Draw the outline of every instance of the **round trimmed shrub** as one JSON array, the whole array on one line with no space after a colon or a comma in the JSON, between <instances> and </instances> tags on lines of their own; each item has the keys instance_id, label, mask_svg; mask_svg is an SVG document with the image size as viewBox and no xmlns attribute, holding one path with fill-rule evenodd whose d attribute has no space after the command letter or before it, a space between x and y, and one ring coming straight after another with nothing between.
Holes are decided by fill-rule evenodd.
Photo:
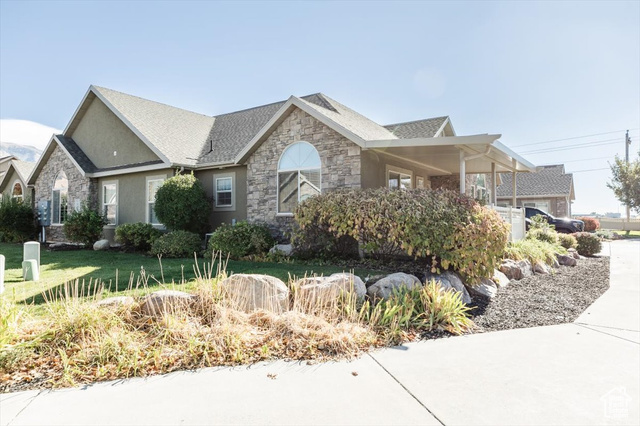
<instances>
[{"instance_id":1,"label":"round trimmed shrub","mask_svg":"<svg viewBox=\"0 0 640 426\"><path fill-rule=\"evenodd\" d=\"M600 229L600 223L598 219L590 217L581 217L577 219L584 221L584 231L587 232L594 232Z\"/></svg>"},{"instance_id":2,"label":"round trimmed shrub","mask_svg":"<svg viewBox=\"0 0 640 426\"><path fill-rule=\"evenodd\" d=\"M23 242L33 238L37 231L34 211L31 205L30 201L23 201L7 196L3 196L0 200L0 241L11 242Z\"/></svg>"},{"instance_id":3,"label":"round trimmed shrub","mask_svg":"<svg viewBox=\"0 0 640 426\"><path fill-rule=\"evenodd\" d=\"M139 222L138 223L124 224L117 227L115 231L115 240L123 245L136 251L149 251L154 241L162 235L161 232L150 224Z\"/></svg>"},{"instance_id":4,"label":"round trimmed shrub","mask_svg":"<svg viewBox=\"0 0 640 426\"><path fill-rule=\"evenodd\" d=\"M105 216L101 214L96 210L89 208L86 204L78 211L74 211L68 214L64 224L64 234L70 241L84 244L86 248L92 248L94 243L101 239L104 226L108 223Z\"/></svg>"},{"instance_id":5,"label":"round trimmed shrub","mask_svg":"<svg viewBox=\"0 0 640 426\"><path fill-rule=\"evenodd\" d=\"M172 231L181 230L198 233L206 231L208 227L212 204L208 199L201 182L192 174L177 175L164 181L163 185L157 190L155 200L155 212L159 221Z\"/></svg>"},{"instance_id":6,"label":"round trimmed shrub","mask_svg":"<svg viewBox=\"0 0 640 426\"><path fill-rule=\"evenodd\" d=\"M576 248L578 244L576 237L570 234L558 234L558 241L560 245L566 249L572 248Z\"/></svg>"},{"instance_id":7,"label":"round trimmed shrub","mask_svg":"<svg viewBox=\"0 0 640 426\"><path fill-rule=\"evenodd\" d=\"M592 256L597 253L600 252L602 247L600 239L594 234L587 232L581 232L572 234L577 240L577 250L580 255L587 256Z\"/></svg>"},{"instance_id":8,"label":"round trimmed shrub","mask_svg":"<svg viewBox=\"0 0 640 426\"><path fill-rule=\"evenodd\" d=\"M184 258L193 257L194 253L199 254L202 249L202 243L199 235L191 232L177 230L179 231L173 231L163 235L153 242L151 248L151 254L158 256L159 255L170 258Z\"/></svg>"},{"instance_id":9,"label":"round trimmed shrub","mask_svg":"<svg viewBox=\"0 0 640 426\"><path fill-rule=\"evenodd\" d=\"M210 258L214 251L221 251L224 255L228 254L231 259L238 259L251 255L258 255L267 253L270 248L274 246L275 241L271 235L269 230L265 225L259 224L251 224L245 221L241 221L233 225L223 223L218 227L209 240L207 251L205 253L205 258Z\"/></svg>"},{"instance_id":10,"label":"round trimmed shrub","mask_svg":"<svg viewBox=\"0 0 640 426\"><path fill-rule=\"evenodd\" d=\"M532 228L526 233L526 238L530 239L534 239L552 244L557 244L559 241L559 234L554 230L550 228Z\"/></svg>"}]
</instances>

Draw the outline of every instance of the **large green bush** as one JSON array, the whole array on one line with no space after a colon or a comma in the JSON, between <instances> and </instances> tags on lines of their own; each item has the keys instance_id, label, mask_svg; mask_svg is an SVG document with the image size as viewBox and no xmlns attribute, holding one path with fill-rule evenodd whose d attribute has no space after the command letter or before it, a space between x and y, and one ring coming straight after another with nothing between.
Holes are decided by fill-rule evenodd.
<instances>
[{"instance_id":1,"label":"large green bush","mask_svg":"<svg viewBox=\"0 0 640 426\"><path fill-rule=\"evenodd\" d=\"M201 239L198 234L186 231L182 231L173 231L161 236L152 243L151 254L158 256L159 255L170 258L186 258L193 257L194 253L199 254L202 248Z\"/></svg>"},{"instance_id":2,"label":"large green bush","mask_svg":"<svg viewBox=\"0 0 640 426\"><path fill-rule=\"evenodd\" d=\"M193 174L177 175L166 180L156 193L155 204L155 210L158 220L170 230L181 230L198 233L206 231L209 225L209 221L212 205L208 199L201 183Z\"/></svg>"},{"instance_id":3,"label":"large green bush","mask_svg":"<svg viewBox=\"0 0 640 426\"><path fill-rule=\"evenodd\" d=\"M465 276L469 282L491 276L506 247L508 234L508 226L495 211L482 206L472 199L453 191L420 189L405 191L380 189L332 191L306 200L297 207L295 218L299 227L298 234L304 234L307 230L329 232L335 238L349 236L356 240L367 255L382 259L398 254L407 254L416 258L430 259L432 271L452 268ZM299 239L296 235L293 239L294 244Z\"/></svg>"},{"instance_id":4,"label":"large green bush","mask_svg":"<svg viewBox=\"0 0 640 426\"><path fill-rule=\"evenodd\" d=\"M107 223L106 217L98 212L85 205L79 210L68 214L64 224L64 231L65 235L70 241L82 243L87 247L92 247L94 243L102 237L103 228Z\"/></svg>"},{"instance_id":5,"label":"large green bush","mask_svg":"<svg viewBox=\"0 0 640 426\"><path fill-rule=\"evenodd\" d=\"M600 239L594 234L587 232L581 232L572 234L577 240L577 250L580 255L587 256L591 256L595 254L600 252L602 247Z\"/></svg>"},{"instance_id":6,"label":"large green bush","mask_svg":"<svg viewBox=\"0 0 640 426\"><path fill-rule=\"evenodd\" d=\"M37 230L35 220L35 215L29 199L24 201L4 195L0 200L0 241L13 242L23 242L35 237Z\"/></svg>"},{"instance_id":7,"label":"large green bush","mask_svg":"<svg viewBox=\"0 0 640 426\"><path fill-rule=\"evenodd\" d=\"M150 224L140 222L138 223L124 224L117 227L115 231L115 237L116 241L122 244L126 247L138 251L148 251L155 240L161 236L161 232Z\"/></svg>"},{"instance_id":8,"label":"large green bush","mask_svg":"<svg viewBox=\"0 0 640 426\"><path fill-rule=\"evenodd\" d=\"M211 237L209 241L207 250L205 254L205 258L210 258L214 251L221 251L226 257L227 253L231 259L238 259L251 255L258 255L267 253L272 246L276 243L266 226L261 224L251 224L245 221L241 221L235 225L223 224L218 227Z\"/></svg>"}]
</instances>

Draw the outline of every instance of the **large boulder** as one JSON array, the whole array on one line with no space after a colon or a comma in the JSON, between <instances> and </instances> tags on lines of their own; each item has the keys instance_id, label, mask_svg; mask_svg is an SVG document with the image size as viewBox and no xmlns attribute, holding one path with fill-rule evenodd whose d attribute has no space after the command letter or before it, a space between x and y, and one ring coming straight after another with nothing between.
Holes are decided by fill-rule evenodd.
<instances>
[{"instance_id":1,"label":"large boulder","mask_svg":"<svg viewBox=\"0 0 640 426\"><path fill-rule=\"evenodd\" d=\"M499 270L507 276L511 280L513 279L518 280L532 275L532 270L531 263L527 260L523 260L517 261L510 259L504 259L500 266Z\"/></svg>"},{"instance_id":2,"label":"large boulder","mask_svg":"<svg viewBox=\"0 0 640 426\"><path fill-rule=\"evenodd\" d=\"M104 308L117 308L129 306L134 304L135 302L134 298L129 296L115 296L117 297L112 297L101 300L97 302L97 306Z\"/></svg>"},{"instance_id":3,"label":"large boulder","mask_svg":"<svg viewBox=\"0 0 640 426\"><path fill-rule=\"evenodd\" d=\"M455 273L451 271L446 271L441 274L434 274L427 270L426 277L426 282L433 280L440 283L443 289L450 291L454 291L460 293L462 302L466 304L471 303L471 298L467 290L460 277Z\"/></svg>"},{"instance_id":4,"label":"large boulder","mask_svg":"<svg viewBox=\"0 0 640 426\"><path fill-rule=\"evenodd\" d=\"M509 279L505 274L500 271L494 268L494 272L491 280L492 280L497 287L497 288L502 289L500 288L505 288L509 285L510 281Z\"/></svg>"},{"instance_id":5,"label":"large boulder","mask_svg":"<svg viewBox=\"0 0 640 426\"><path fill-rule=\"evenodd\" d=\"M373 299L388 299L394 291L404 288L410 290L416 287L422 287L421 281L416 277L412 275L404 273L393 273L377 281L369 287L367 289L367 294Z\"/></svg>"},{"instance_id":6,"label":"large boulder","mask_svg":"<svg viewBox=\"0 0 640 426\"><path fill-rule=\"evenodd\" d=\"M540 274L545 275L549 274L551 269L550 268L546 263L541 262L537 262L533 267L533 271L536 273Z\"/></svg>"},{"instance_id":7,"label":"large boulder","mask_svg":"<svg viewBox=\"0 0 640 426\"><path fill-rule=\"evenodd\" d=\"M307 304L314 305L324 305L333 303L344 293L352 293L356 295L357 300L362 301L366 293L366 288L364 283L359 277L349 273L340 273L325 277L307 277L296 281L293 285L297 292L300 300Z\"/></svg>"},{"instance_id":8,"label":"large boulder","mask_svg":"<svg viewBox=\"0 0 640 426\"><path fill-rule=\"evenodd\" d=\"M472 285L467 285L469 292L474 295L479 295L484 297L491 298L490 299L496 296L498 290L496 285L491 279L483 278L480 283Z\"/></svg>"},{"instance_id":9,"label":"large boulder","mask_svg":"<svg viewBox=\"0 0 640 426\"><path fill-rule=\"evenodd\" d=\"M101 240L96 241L93 246L93 250L99 251L108 250L110 247L110 243L109 241L105 239L101 239Z\"/></svg>"},{"instance_id":10,"label":"large boulder","mask_svg":"<svg viewBox=\"0 0 640 426\"><path fill-rule=\"evenodd\" d=\"M256 274L234 274L221 282L220 287L223 293L232 303L237 309L248 312L262 309L277 313L285 312L289 307L289 290L285 283L281 280L272 276Z\"/></svg>"},{"instance_id":11,"label":"large boulder","mask_svg":"<svg viewBox=\"0 0 640 426\"><path fill-rule=\"evenodd\" d=\"M577 265L577 261L574 257L569 255L557 254L557 261L558 261L560 265L570 266L573 267Z\"/></svg>"},{"instance_id":12,"label":"large boulder","mask_svg":"<svg viewBox=\"0 0 640 426\"><path fill-rule=\"evenodd\" d=\"M195 298L195 296L185 292L173 290L160 290L147 295L142 301L140 305L141 311L143 314L151 316L161 316L167 313L173 313L185 309L192 303Z\"/></svg>"},{"instance_id":13,"label":"large boulder","mask_svg":"<svg viewBox=\"0 0 640 426\"><path fill-rule=\"evenodd\" d=\"M285 256L291 256L293 250L292 248L292 244L277 244L269 250L270 253L275 254L281 254Z\"/></svg>"},{"instance_id":14,"label":"large boulder","mask_svg":"<svg viewBox=\"0 0 640 426\"><path fill-rule=\"evenodd\" d=\"M568 251L568 255L572 257L577 260L581 259L580 258L580 256L577 251L577 250L573 248L570 248L566 251Z\"/></svg>"}]
</instances>

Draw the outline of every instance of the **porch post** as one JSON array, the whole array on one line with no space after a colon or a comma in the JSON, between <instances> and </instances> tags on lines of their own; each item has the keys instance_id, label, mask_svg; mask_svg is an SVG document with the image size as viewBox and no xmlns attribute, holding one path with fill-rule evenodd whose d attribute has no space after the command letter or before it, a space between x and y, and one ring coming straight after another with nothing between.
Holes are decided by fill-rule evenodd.
<instances>
[{"instance_id":1,"label":"porch post","mask_svg":"<svg viewBox=\"0 0 640 426\"><path fill-rule=\"evenodd\" d=\"M466 172L465 168L466 164L465 159L465 154L463 150L459 150L459 157L460 167L459 165L460 172L459 170L460 178L460 193L465 195L466 191L466 186L465 188L466 180Z\"/></svg>"},{"instance_id":2,"label":"porch post","mask_svg":"<svg viewBox=\"0 0 640 426\"><path fill-rule=\"evenodd\" d=\"M496 166L495 162L491 162L492 183L492 190L491 188L492 199L491 201L494 206L497 206L497 179Z\"/></svg>"}]
</instances>

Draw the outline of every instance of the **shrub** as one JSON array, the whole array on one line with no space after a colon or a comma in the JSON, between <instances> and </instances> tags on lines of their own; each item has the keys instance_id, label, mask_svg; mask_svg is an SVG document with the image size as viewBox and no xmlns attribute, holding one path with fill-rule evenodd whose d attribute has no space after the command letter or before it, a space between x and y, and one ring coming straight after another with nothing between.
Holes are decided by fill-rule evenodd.
<instances>
[{"instance_id":1,"label":"shrub","mask_svg":"<svg viewBox=\"0 0 640 426\"><path fill-rule=\"evenodd\" d=\"M402 191L379 188L378 189L333 191L306 200L298 206L295 215L300 235L294 237L293 242L312 239L305 233L309 230L314 233L321 231L330 233L334 241L343 236L354 238L367 255L380 259L403 254L431 261L432 272L452 268L462 274L470 282L486 277L490 277L506 246L508 234L508 227L495 211L480 205L472 199L453 191L421 189Z\"/></svg>"},{"instance_id":2,"label":"shrub","mask_svg":"<svg viewBox=\"0 0 640 426\"><path fill-rule=\"evenodd\" d=\"M349 235L343 235L338 237L332 232L316 223L311 223L305 227L304 232L298 227L294 227L291 239L295 257L301 259L323 259L327 260L336 259L355 259L359 257L358 248L358 241Z\"/></svg>"},{"instance_id":3,"label":"shrub","mask_svg":"<svg viewBox=\"0 0 640 426\"><path fill-rule=\"evenodd\" d=\"M177 175L166 180L156 193L155 204L155 210L158 220L172 231L181 230L198 233L204 232L208 227L208 223L211 210L211 202L207 198L201 182L192 174L185 175Z\"/></svg>"},{"instance_id":4,"label":"shrub","mask_svg":"<svg viewBox=\"0 0 640 426\"><path fill-rule=\"evenodd\" d=\"M155 240L160 237L162 233L158 229L154 228L151 224L138 222L140 223L125 224L118 226L115 231L115 240L125 246L135 250L148 251Z\"/></svg>"},{"instance_id":5,"label":"shrub","mask_svg":"<svg viewBox=\"0 0 640 426\"><path fill-rule=\"evenodd\" d=\"M600 223L598 219L590 217L579 217L578 219L583 221L584 223L584 231L587 232L594 232L600 229Z\"/></svg>"},{"instance_id":6,"label":"shrub","mask_svg":"<svg viewBox=\"0 0 640 426\"><path fill-rule=\"evenodd\" d=\"M587 256L591 256L601 251L602 246L599 238L595 235L588 232L580 232L572 234L577 240L577 250L580 255Z\"/></svg>"},{"instance_id":7,"label":"shrub","mask_svg":"<svg viewBox=\"0 0 640 426\"><path fill-rule=\"evenodd\" d=\"M577 240L573 235L567 234L558 234L558 242L560 245L566 249L573 248L575 249L577 246Z\"/></svg>"},{"instance_id":8,"label":"shrub","mask_svg":"<svg viewBox=\"0 0 640 426\"><path fill-rule=\"evenodd\" d=\"M0 241L13 242L23 242L33 238L36 234L37 230L35 220L35 215L33 209L29 200L22 201L8 196L3 196L0 200Z\"/></svg>"},{"instance_id":9,"label":"shrub","mask_svg":"<svg viewBox=\"0 0 640 426\"><path fill-rule=\"evenodd\" d=\"M261 224L251 224L245 221L241 221L235 225L223 224L218 227L209 240L207 251L205 253L205 258L211 258L213 251L221 251L224 255L229 254L230 258L237 259L251 255L258 255L267 253L272 246L276 243L266 226Z\"/></svg>"},{"instance_id":10,"label":"shrub","mask_svg":"<svg viewBox=\"0 0 640 426\"><path fill-rule=\"evenodd\" d=\"M516 260L529 260L533 266L537 263L544 263L548 265L554 265L556 258L556 253L567 253L561 246L552 244L547 242L535 239L522 239L522 240L511 242L506 249L504 257Z\"/></svg>"},{"instance_id":11,"label":"shrub","mask_svg":"<svg viewBox=\"0 0 640 426\"><path fill-rule=\"evenodd\" d=\"M559 235L556 231L550 228L546 229L542 228L530 228L525 237L529 239L534 239L552 244L558 244Z\"/></svg>"},{"instance_id":12,"label":"shrub","mask_svg":"<svg viewBox=\"0 0 640 426\"><path fill-rule=\"evenodd\" d=\"M73 242L83 243L87 248L92 247L93 243L100 239L102 235L103 228L107 223L106 217L97 211L90 208L85 204L80 210L69 213L64 223L64 232L66 237Z\"/></svg>"},{"instance_id":13,"label":"shrub","mask_svg":"<svg viewBox=\"0 0 640 426\"><path fill-rule=\"evenodd\" d=\"M528 229L550 230L555 230L555 225L548 223L544 216L539 214L534 216L530 219L530 228Z\"/></svg>"},{"instance_id":14,"label":"shrub","mask_svg":"<svg viewBox=\"0 0 640 426\"><path fill-rule=\"evenodd\" d=\"M198 234L186 231L182 231L173 231L161 236L152 243L151 250L151 254L158 256L159 255L170 258L185 258L190 257L201 252L201 240Z\"/></svg>"}]
</instances>

